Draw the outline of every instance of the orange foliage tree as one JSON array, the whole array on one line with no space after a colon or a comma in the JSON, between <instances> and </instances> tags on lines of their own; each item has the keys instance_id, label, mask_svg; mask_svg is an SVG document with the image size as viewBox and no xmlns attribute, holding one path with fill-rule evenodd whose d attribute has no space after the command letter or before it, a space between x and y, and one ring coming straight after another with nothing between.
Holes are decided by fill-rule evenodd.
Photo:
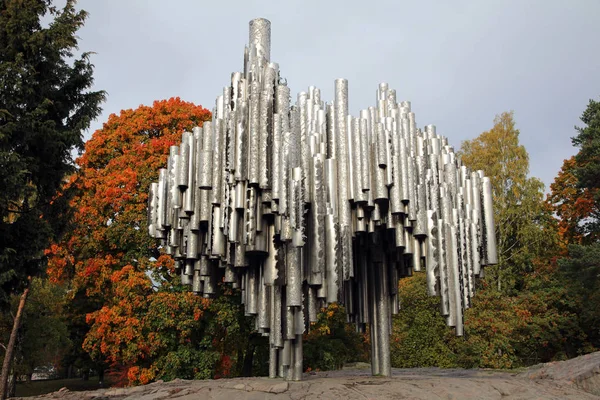
<instances>
[{"instance_id":1,"label":"orange foliage tree","mask_svg":"<svg viewBox=\"0 0 600 400\"><path fill-rule=\"evenodd\" d=\"M169 147L180 142L183 131L192 129L210 118L210 112L176 97L111 116L86 144L84 155L77 160L79 170L66 184L65 193L71 193L75 213L70 232L60 243L53 244L46 252L49 260L48 275L53 281L69 281L74 331L79 335L79 344L93 359L107 362L131 383L146 383L156 378L210 378L223 358L217 342L222 341L223 331L219 318L208 318L207 313L218 317L220 311L207 300L190 293L169 273L173 268L173 261L158 249L156 241L148 236L146 220L147 194L150 183L156 180L160 168L166 166Z\"/></svg>"},{"instance_id":2,"label":"orange foliage tree","mask_svg":"<svg viewBox=\"0 0 600 400\"><path fill-rule=\"evenodd\" d=\"M595 202L598 190L593 188L585 187L585 188L578 184L578 180L575 172L578 167L575 156L565 160L562 167L554 181L550 186L551 192L548 197L548 202L551 206L558 219L558 228L562 250L566 251L568 244L584 244L596 241L600 238L600 232L592 227L589 222L591 217L600 215L599 203Z\"/></svg>"}]
</instances>

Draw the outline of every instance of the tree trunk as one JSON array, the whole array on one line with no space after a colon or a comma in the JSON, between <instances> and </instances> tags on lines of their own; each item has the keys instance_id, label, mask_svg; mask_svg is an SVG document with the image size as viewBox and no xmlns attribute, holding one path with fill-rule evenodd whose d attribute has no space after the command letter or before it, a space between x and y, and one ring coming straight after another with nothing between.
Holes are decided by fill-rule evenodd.
<instances>
[{"instance_id":1,"label":"tree trunk","mask_svg":"<svg viewBox=\"0 0 600 400\"><path fill-rule=\"evenodd\" d=\"M102 387L103 387L104 383L104 379L105 371L103 367L100 367L98 372L99 380L99 386Z\"/></svg>"},{"instance_id":2,"label":"tree trunk","mask_svg":"<svg viewBox=\"0 0 600 400\"><path fill-rule=\"evenodd\" d=\"M251 377L252 375L253 359L254 354L255 346L249 341L248 345L244 359L242 374L243 377Z\"/></svg>"},{"instance_id":3,"label":"tree trunk","mask_svg":"<svg viewBox=\"0 0 600 400\"><path fill-rule=\"evenodd\" d=\"M11 379L9 380L7 392L8 396L6 397L15 397L16 395L17 374L17 372L15 368L13 368Z\"/></svg>"},{"instance_id":4,"label":"tree trunk","mask_svg":"<svg viewBox=\"0 0 600 400\"><path fill-rule=\"evenodd\" d=\"M239 348L238 348L237 352L236 371L238 376L242 376L243 371L244 359L244 353L243 349Z\"/></svg>"},{"instance_id":5,"label":"tree trunk","mask_svg":"<svg viewBox=\"0 0 600 400\"><path fill-rule=\"evenodd\" d=\"M13 358L14 349L16 342L18 330L19 330L26 301L30 288L27 287L21 296L16 316L14 320L13 326L8 345L7 346L2 368L0 379L0 400L6 400L8 378L10 370L10 366Z\"/></svg>"},{"instance_id":6,"label":"tree trunk","mask_svg":"<svg viewBox=\"0 0 600 400\"><path fill-rule=\"evenodd\" d=\"M500 273L500 269L498 269L497 286L497 291L500 292L501 292L501 282Z\"/></svg>"}]
</instances>

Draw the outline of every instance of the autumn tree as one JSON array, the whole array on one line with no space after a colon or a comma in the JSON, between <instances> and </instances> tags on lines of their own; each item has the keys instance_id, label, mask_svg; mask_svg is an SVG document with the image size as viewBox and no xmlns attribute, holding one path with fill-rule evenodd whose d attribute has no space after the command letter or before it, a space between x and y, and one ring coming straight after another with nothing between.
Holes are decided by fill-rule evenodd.
<instances>
[{"instance_id":1,"label":"autumn tree","mask_svg":"<svg viewBox=\"0 0 600 400\"><path fill-rule=\"evenodd\" d=\"M600 237L600 230L595 227L600 216L600 202L596 201L598 189L591 187L582 187L576 175L577 165L576 156L565 160L562 167L554 181L550 186L551 192L548 197L548 203L558 219L558 229L562 251L566 251L568 244L583 244L597 241Z\"/></svg>"},{"instance_id":2,"label":"autumn tree","mask_svg":"<svg viewBox=\"0 0 600 400\"><path fill-rule=\"evenodd\" d=\"M531 270L535 257L551 248L555 238L551 228L547 223L549 219L549 213L543 202L543 184L538 178L528 177L529 167L529 157L525 147L519 143L520 132L516 127L513 112L505 112L495 117L493 128L476 138L462 142L460 153L463 164L474 170L484 170L491 180L493 192L494 209L499 257L499 265L486 269L486 274L493 280L498 291L509 292L522 286L523 273Z\"/></svg>"},{"instance_id":3,"label":"autumn tree","mask_svg":"<svg viewBox=\"0 0 600 400\"><path fill-rule=\"evenodd\" d=\"M469 141L463 142L461 152L462 162L473 170L483 169L492 181L499 256L499 265L486 268L485 278L471 308L465 314L465 340L455 342L456 363L464 367L483 367L508 368L575 356L588 343L579 323L580 297L573 297L557 268L555 260L558 237L557 232L565 232L565 220L558 228L552 215L557 210L543 200L543 186L539 179L528 177L529 165L527 150L519 143L519 134L512 112L496 116L492 129ZM565 193L570 191L575 185L567 174L560 176ZM574 211L566 206L561 209L565 215Z\"/></svg>"},{"instance_id":4,"label":"autumn tree","mask_svg":"<svg viewBox=\"0 0 600 400\"><path fill-rule=\"evenodd\" d=\"M154 379L193 378L209 378L217 372L227 376L232 353L245 344L243 337L248 335L245 325L239 322L241 306L232 302L208 301L189 292L181 285L178 277L172 275L174 263L170 257L161 253L157 241L148 235L146 213L149 184L158 178L158 169L166 165L169 147L180 142L183 131L191 129L209 119L211 115L206 109L175 98L112 115L86 144L85 153L77 161L80 169L65 186L76 193L72 201L75 212L72 231L62 241L54 244L47 251L49 262L48 274L53 280L69 280L73 316L79 315L76 329L81 329L83 317L88 328L75 331L73 341L80 344L93 360L105 362L131 383L146 383Z\"/></svg>"},{"instance_id":5,"label":"autumn tree","mask_svg":"<svg viewBox=\"0 0 600 400\"><path fill-rule=\"evenodd\" d=\"M598 241L600 229L600 102L590 100L586 109L580 118L585 125L584 127L576 127L578 134L572 138L573 145L579 148L579 150L575 157L574 173L577 179L577 186L593 196L594 202L593 209L586 220L582 221L583 229L586 235L593 235L587 240L589 243Z\"/></svg>"},{"instance_id":6,"label":"autumn tree","mask_svg":"<svg viewBox=\"0 0 600 400\"><path fill-rule=\"evenodd\" d=\"M519 133L510 112L496 117L494 127L477 138L462 144L462 161L472 169L483 169L492 180L500 259L500 266L486 269L486 277L479 285L471 307L465 313L464 338L454 338L432 318L432 310L437 308L435 299L423 298L426 288L422 278L416 275L400 282L403 304L409 308L394 321L394 340L392 344L392 358L398 366L434 365L443 366L510 368L569 358L591 351L600 344L599 280L598 247L593 245L572 245L596 241L598 232L588 224L597 213L593 187L581 185L577 175L578 163L576 157L566 161L551 187L552 192L546 203L542 201L542 184L536 179L528 177L528 155L518 139ZM559 241L564 255L568 247L570 257L557 261Z\"/></svg>"},{"instance_id":7,"label":"autumn tree","mask_svg":"<svg viewBox=\"0 0 600 400\"><path fill-rule=\"evenodd\" d=\"M43 251L52 239L57 239L64 228L63 219L66 210L64 201L54 201L55 195L65 175L72 171L71 150L82 148L82 133L100 113L100 104L104 98L104 92L89 90L93 82L93 67L89 59L89 53L77 54L77 31L84 23L86 12L75 10L75 0L68 0L61 10L49 0L2 0L0 6L0 299L6 306L11 293L22 292L23 307L28 293L29 277L37 275L45 269ZM0 383L0 396L4 397L4 388L20 318L15 318L14 333L9 340Z\"/></svg>"}]
</instances>

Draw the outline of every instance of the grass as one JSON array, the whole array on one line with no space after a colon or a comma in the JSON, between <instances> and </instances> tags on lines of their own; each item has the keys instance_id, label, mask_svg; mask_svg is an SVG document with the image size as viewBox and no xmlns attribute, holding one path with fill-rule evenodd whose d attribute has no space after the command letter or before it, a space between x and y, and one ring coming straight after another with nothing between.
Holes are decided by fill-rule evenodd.
<instances>
[{"instance_id":1,"label":"grass","mask_svg":"<svg viewBox=\"0 0 600 400\"><path fill-rule=\"evenodd\" d=\"M80 378L49 380L37 380L30 383L22 382L18 382L16 388L16 397L23 397L36 396L57 391L62 388L65 387L72 391L96 390L100 388L99 384L98 377L91 377L86 381ZM110 383L105 380L103 387L109 387Z\"/></svg>"}]
</instances>

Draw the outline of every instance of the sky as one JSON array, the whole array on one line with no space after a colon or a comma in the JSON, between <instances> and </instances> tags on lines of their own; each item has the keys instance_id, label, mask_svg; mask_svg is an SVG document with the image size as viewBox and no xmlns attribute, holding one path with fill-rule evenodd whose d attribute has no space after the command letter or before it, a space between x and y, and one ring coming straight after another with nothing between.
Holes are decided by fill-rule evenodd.
<instances>
[{"instance_id":1,"label":"sky","mask_svg":"<svg viewBox=\"0 0 600 400\"><path fill-rule=\"evenodd\" d=\"M271 62L277 62L292 91L292 98L312 85L321 89L323 100L332 101L335 78L349 79L349 106L352 116L375 104L377 85L384 81L397 91L397 99L411 101L419 128L433 123L455 148L492 127L495 115L513 110L522 143L530 154L530 175L541 179L548 189L566 158L576 154L570 139L577 133L574 128L590 99L600 100L600 4L600 0L374 1L305 0L301 1L79 0L78 7L90 12L87 21L78 33L80 50L93 52L95 88L108 92L103 113L86 134L86 140L111 114L175 96L212 110L216 98L230 81L231 73L243 69L243 50L248 41L248 22L260 16L272 21Z\"/></svg>"}]
</instances>

